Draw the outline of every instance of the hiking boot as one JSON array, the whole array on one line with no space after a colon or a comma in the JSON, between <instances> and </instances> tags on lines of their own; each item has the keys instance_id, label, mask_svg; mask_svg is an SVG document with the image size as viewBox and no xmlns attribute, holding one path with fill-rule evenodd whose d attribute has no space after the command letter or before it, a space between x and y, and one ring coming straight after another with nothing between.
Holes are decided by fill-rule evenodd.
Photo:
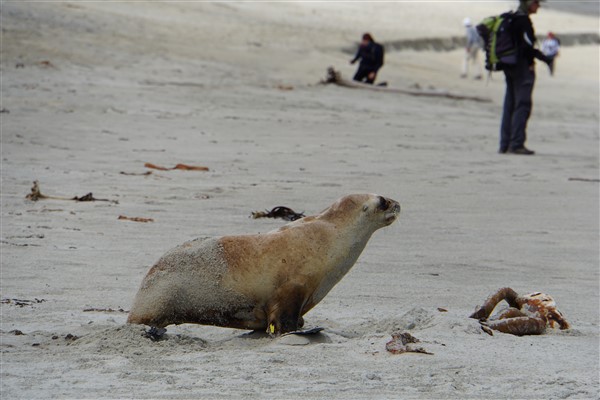
<instances>
[{"instance_id":1,"label":"hiking boot","mask_svg":"<svg viewBox=\"0 0 600 400\"><path fill-rule=\"evenodd\" d=\"M523 146L523 147L518 148L514 149L510 149L508 152L512 154L521 155L531 155L535 154L535 152L531 150L530 150Z\"/></svg>"},{"instance_id":2,"label":"hiking boot","mask_svg":"<svg viewBox=\"0 0 600 400\"><path fill-rule=\"evenodd\" d=\"M500 148L498 151L499 154L506 154L508 150L507 148Z\"/></svg>"}]
</instances>

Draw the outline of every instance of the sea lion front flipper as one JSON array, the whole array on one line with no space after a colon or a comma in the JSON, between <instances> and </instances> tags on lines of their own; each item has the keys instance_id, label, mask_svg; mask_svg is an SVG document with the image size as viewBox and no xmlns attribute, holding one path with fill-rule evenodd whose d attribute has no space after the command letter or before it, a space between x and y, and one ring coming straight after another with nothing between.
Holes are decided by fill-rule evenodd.
<instances>
[{"instance_id":1,"label":"sea lion front flipper","mask_svg":"<svg viewBox=\"0 0 600 400\"><path fill-rule=\"evenodd\" d=\"M291 335L291 334L304 336L307 335L315 335L323 331L325 329L322 327L314 327L309 329L292 331L285 334L286 335Z\"/></svg>"},{"instance_id":2,"label":"sea lion front flipper","mask_svg":"<svg viewBox=\"0 0 600 400\"><path fill-rule=\"evenodd\" d=\"M268 320L267 333L273 336L278 336L284 333L296 331L301 328L304 322L301 315L301 311L305 301L305 294L306 290L305 285L296 283L287 283L279 287L267 305L266 311Z\"/></svg>"}]
</instances>

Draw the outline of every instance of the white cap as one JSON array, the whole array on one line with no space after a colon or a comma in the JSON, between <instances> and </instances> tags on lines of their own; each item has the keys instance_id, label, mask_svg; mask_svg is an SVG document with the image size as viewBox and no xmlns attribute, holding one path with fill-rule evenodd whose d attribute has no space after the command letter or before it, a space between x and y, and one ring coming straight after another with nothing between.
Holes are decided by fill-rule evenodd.
<instances>
[{"instance_id":1,"label":"white cap","mask_svg":"<svg viewBox=\"0 0 600 400\"><path fill-rule=\"evenodd\" d=\"M464 17L463 24L466 28L467 27L471 26L471 21L469 17L466 17L465 19Z\"/></svg>"}]
</instances>

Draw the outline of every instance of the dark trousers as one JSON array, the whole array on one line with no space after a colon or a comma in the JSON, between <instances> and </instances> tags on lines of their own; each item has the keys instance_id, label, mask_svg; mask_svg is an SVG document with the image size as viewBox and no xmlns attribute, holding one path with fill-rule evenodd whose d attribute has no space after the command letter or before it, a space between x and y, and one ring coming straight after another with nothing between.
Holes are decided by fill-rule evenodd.
<instances>
[{"instance_id":1,"label":"dark trousers","mask_svg":"<svg viewBox=\"0 0 600 400\"><path fill-rule=\"evenodd\" d=\"M374 80L375 79L369 79L368 76L371 72L377 72L371 68L368 68L360 66L359 67L353 78L354 81L364 82L369 84L373 84Z\"/></svg>"},{"instance_id":2,"label":"dark trousers","mask_svg":"<svg viewBox=\"0 0 600 400\"><path fill-rule=\"evenodd\" d=\"M503 109L503 113L500 134L500 149L504 151L511 149L518 149L524 147L526 139L526 132L527 124L532 108L532 94L535 81L535 71L525 64L519 64L514 67L504 71L506 80L506 90Z\"/></svg>"}]
</instances>

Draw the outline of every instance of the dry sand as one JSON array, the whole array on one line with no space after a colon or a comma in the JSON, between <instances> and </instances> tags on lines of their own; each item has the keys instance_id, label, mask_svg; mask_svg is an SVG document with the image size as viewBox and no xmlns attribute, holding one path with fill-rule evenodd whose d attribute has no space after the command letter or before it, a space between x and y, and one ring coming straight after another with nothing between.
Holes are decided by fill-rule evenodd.
<instances>
[{"instance_id":1,"label":"dry sand","mask_svg":"<svg viewBox=\"0 0 600 400\"><path fill-rule=\"evenodd\" d=\"M501 74L489 82L458 79L462 52L389 52L379 78L404 89L416 83L492 98L491 104L426 98L317 85L327 66L335 65L348 77L355 71L342 50L368 29L379 41L460 35L462 17L477 19L509 9L513 2L366 3L157 3L113 2L26 3L2 1L2 167L1 298L31 301L1 303L1 398L305 398L338 399L363 398L599 398L599 183L569 178L599 179L599 46L564 47L554 78L539 64L528 145L539 153L532 158L495 154L503 90ZM252 337L235 330L189 325L170 327L166 341L152 342L142 336L142 328L124 325L127 311L145 272L167 250L193 237L263 232L282 225L282 221L249 219L250 212L283 205L312 215L339 197L352 192L376 192L401 201L403 212L397 224L376 233L353 269L306 318L307 325L325 327L324 333L299 346L303 339ZM572 328L537 337L487 336L468 315L492 291L507 285L520 292L540 290L553 295ZM539 33L550 29L566 33L598 32L598 17L543 10L533 18ZM386 353L385 344L396 329L410 331L432 355ZM118 200L118 204L24 199L35 179L46 195L81 196L91 191L98 198ZM156 171L144 177L119 173L143 173L145 161L170 167L178 163L209 166L210 171ZM116 219L121 216L152 218L155 222L139 223ZM118 311L83 311L90 308Z\"/></svg>"}]
</instances>

